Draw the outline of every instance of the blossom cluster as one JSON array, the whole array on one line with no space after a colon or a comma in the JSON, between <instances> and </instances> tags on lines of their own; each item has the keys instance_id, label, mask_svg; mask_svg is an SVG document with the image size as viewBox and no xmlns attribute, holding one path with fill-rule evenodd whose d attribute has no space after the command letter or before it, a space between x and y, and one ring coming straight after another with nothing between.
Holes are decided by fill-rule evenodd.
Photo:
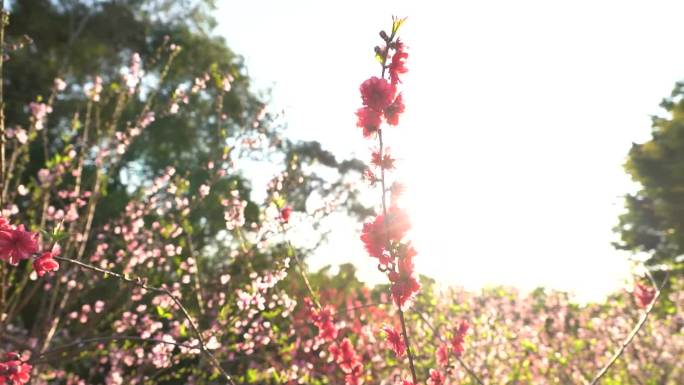
<instances>
[{"instance_id":1,"label":"blossom cluster","mask_svg":"<svg viewBox=\"0 0 684 385\"><path fill-rule=\"evenodd\" d=\"M345 385L361 385L363 382L363 364L350 339L346 337L338 341L339 333L335 320L335 311L330 305L319 308L317 308L309 298L305 298L305 303L308 307L312 321L319 331L318 338L324 343L328 343L328 351L331 362L335 363L344 374Z\"/></svg>"},{"instance_id":2,"label":"blossom cluster","mask_svg":"<svg viewBox=\"0 0 684 385\"><path fill-rule=\"evenodd\" d=\"M39 254L38 234L26 231L23 225L15 226L10 225L6 218L0 216L0 260L4 260L11 265L16 266L23 260L34 258L33 263L33 268L39 277L43 277L46 273L58 270L59 264L53 257L59 253L57 245L52 251L46 251Z\"/></svg>"},{"instance_id":3,"label":"blossom cluster","mask_svg":"<svg viewBox=\"0 0 684 385\"><path fill-rule=\"evenodd\" d=\"M393 169L395 160L390 154L388 148L383 148L381 125L383 118L390 125L397 125L401 114L405 109L401 92L397 94L397 87L401 80L399 76L407 72L405 62L408 56L405 45L396 35L402 21L395 19L391 35L387 35L384 31L380 33L385 45L376 49L376 53L382 60L382 78L372 77L361 83L360 90L363 106L357 112L358 126L363 128L364 138L378 133L380 148L372 154L371 164L380 169L380 178L370 171L366 173L372 181L381 181L383 190L383 213L364 225L361 239L369 255L378 259L378 266L381 271L386 272L391 284L391 290L394 301L399 307L406 307L420 290L420 285L415 274L413 259L417 254L412 244L403 240L411 226L408 216L397 204L394 198L389 209L385 205L385 174ZM389 81L384 78L385 72L389 72Z\"/></svg>"},{"instance_id":4,"label":"blossom cluster","mask_svg":"<svg viewBox=\"0 0 684 385\"><path fill-rule=\"evenodd\" d=\"M32 366L24 362L19 354L14 352L9 352L5 354L4 360L0 360L0 385L20 385L28 383Z\"/></svg>"}]
</instances>

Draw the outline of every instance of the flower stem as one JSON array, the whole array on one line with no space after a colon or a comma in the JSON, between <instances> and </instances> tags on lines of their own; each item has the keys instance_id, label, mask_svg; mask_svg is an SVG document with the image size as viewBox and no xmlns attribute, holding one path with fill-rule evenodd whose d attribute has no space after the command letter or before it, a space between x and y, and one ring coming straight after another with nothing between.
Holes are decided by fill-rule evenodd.
<instances>
[{"instance_id":1,"label":"flower stem","mask_svg":"<svg viewBox=\"0 0 684 385\"><path fill-rule=\"evenodd\" d=\"M399 317L401 322L402 329L402 333L407 350L407 354L409 361L410 368L414 385L417 385L417 380L416 371L414 366L413 357L410 345L407 331L403 312L400 306L398 306Z\"/></svg>"},{"instance_id":2,"label":"flower stem","mask_svg":"<svg viewBox=\"0 0 684 385\"><path fill-rule=\"evenodd\" d=\"M406 347L413 384L417 384L417 377L415 368L413 355L411 350L410 343L403 312L400 305L397 305L400 320L402 328L402 334ZM386 237L388 240L387 233L387 214L386 191L385 169L381 165L380 169L381 177L380 179L382 192L381 197L383 214L385 219L383 221L385 229ZM386 71L386 65L389 49L389 42L393 41L397 31L394 23L391 34L387 41L388 43L384 51L382 59L382 69L381 76L384 80ZM378 129L379 154L382 160L384 153L383 147L384 147L382 132L382 129ZM391 245L389 245L388 249L393 258L394 257Z\"/></svg>"}]
</instances>

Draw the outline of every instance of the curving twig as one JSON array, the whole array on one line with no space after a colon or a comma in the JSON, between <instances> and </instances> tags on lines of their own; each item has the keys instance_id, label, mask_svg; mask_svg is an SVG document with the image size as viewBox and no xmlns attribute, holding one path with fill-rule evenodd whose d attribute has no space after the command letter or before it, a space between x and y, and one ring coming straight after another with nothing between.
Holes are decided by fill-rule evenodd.
<instances>
[{"instance_id":1,"label":"curving twig","mask_svg":"<svg viewBox=\"0 0 684 385\"><path fill-rule=\"evenodd\" d=\"M599 383L601 379L617 361L624 352L627 347L645 324L650 314L654 308L661 294L663 288L668 281L669 271L660 286L656 285L655 280L649 270L647 268L646 271L647 275L656 289L656 294L648 307L638 322L619 347L608 362L596 375L588 385L595 385Z\"/></svg>"},{"instance_id":2,"label":"curving twig","mask_svg":"<svg viewBox=\"0 0 684 385\"><path fill-rule=\"evenodd\" d=\"M112 276L125 282L133 284L147 290L164 294L168 296L173 301L183 314L200 343L199 349L209 360L213 367L221 373L227 382L232 385L236 385L231 376L223 369L218 361L206 346L204 339L196 324L178 297L173 294L168 288L149 286L141 277L132 278L127 275L117 273L69 258L56 256L54 258L61 261L69 262L85 269L100 273L106 276Z\"/></svg>"},{"instance_id":3,"label":"curving twig","mask_svg":"<svg viewBox=\"0 0 684 385\"><path fill-rule=\"evenodd\" d=\"M81 347L84 345L92 343L115 341L136 341L144 343L159 343L177 346L178 347L194 350L201 350L198 346L175 342L154 338L145 338L137 336L125 335L111 335L107 336L93 337L84 339L80 339L74 342L63 345L40 354L36 359L31 359L28 363L35 364L45 362L50 362L45 357L53 354L62 352L74 347Z\"/></svg>"}]
</instances>

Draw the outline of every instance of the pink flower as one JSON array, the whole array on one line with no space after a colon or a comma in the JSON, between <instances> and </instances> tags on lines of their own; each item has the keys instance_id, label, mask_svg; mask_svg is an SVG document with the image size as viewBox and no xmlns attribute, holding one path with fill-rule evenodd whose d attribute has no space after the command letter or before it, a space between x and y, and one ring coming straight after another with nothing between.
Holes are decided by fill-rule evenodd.
<instances>
[{"instance_id":1,"label":"pink flower","mask_svg":"<svg viewBox=\"0 0 684 385\"><path fill-rule=\"evenodd\" d=\"M370 256L381 259L382 264L385 257L385 251L388 241L397 241L401 240L410 228L410 222L406 213L398 207L394 206L389 211L387 217L388 219L386 224L384 215L378 215L373 222L364 224L361 239L365 246Z\"/></svg>"},{"instance_id":2,"label":"pink flower","mask_svg":"<svg viewBox=\"0 0 684 385\"><path fill-rule=\"evenodd\" d=\"M12 231L12 228L8 220L5 218L1 216L0 217L0 232Z\"/></svg>"},{"instance_id":3,"label":"pink flower","mask_svg":"<svg viewBox=\"0 0 684 385\"><path fill-rule=\"evenodd\" d=\"M645 308L649 306L653 300L655 296L655 290L653 287L647 286L637 282L634 289L634 296L638 306L642 308Z\"/></svg>"},{"instance_id":4,"label":"pink flower","mask_svg":"<svg viewBox=\"0 0 684 385\"><path fill-rule=\"evenodd\" d=\"M382 112L386 108L392 103L396 91L394 86L385 80L377 77L371 77L361 84L360 88L362 100L364 105L378 112Z\"/></svg>"},{"instance_id":5,"label":"pink flower","mask_svg":"<svg viewBox=\"0 0 684 385\"><path fill-rule=\"evenodd\" d=\"M281 220L285 223L288 223L289 221L292 210L290 207L285 207L281 210L280 215Z\"/></svg>"},{"instance_id":6,"label":"pink flower","mask_svg":"<svg viewBox=\"0 0 684 385\"><path fill-rule=\"evenodd\" d=\"M0 363L0 385L19 385L26 384L29 380L32 367L31 365L26 364L19 360L19 355L15 353L8 353L5 361Z\"/></svg>"},{"instance_id":7,"label":"pink flower","mask_svg":"<svg viewBox=\"0 0 684 385\"><path fill-rule=\"evenodd\" d=\"M377 151L373 151L371 155L371 163L376 166L386 170L391 170L395 168L394 164L395 160L391 155L389 148L386 148L382 155Z\"/></svg>"},{"instance_id":8,"label":"pink flower","mask_svg":"<svg viewBox=\"0 0 684 385\"><path fill-rule=\"evenodd\" d=\"M379 130L382 121L382 117L381 113L369 107L361 107L356 113L358 119L357 124L358 127L363 128L363 137L368 138L373 134Z\"/></svg>"},{"instance_id":9,"label":"pink flower","mask_svg":"<svg viewBox=\"0 0 684 385\"><path fill-rule=\"evenodd\" d=\"M449 346L445 344L441 344L436 350L435 354L436 358L436 361L439 366L444 367L448 366L449 356Z\"/></svg>"},{"instance_id":10,"label":"pink flower","mask_svg":"<svg viewBox=\"0 0 684 385\"><path fill-rule=\"evenodd\" d=\"M388 276L391 282L391 291L395 304L402 308L406 308L411 303L415 296L420 290L421 286L415 276L414 271L413 257L417 254L411 245L402 245L403 249L400 250L397 265L398 271L390 272Z\"/></svg>"},{"instance_id":11,"label":"pink flower","mask_svg":"<svg viewBox=\"0 0 684 385\"><path fill-rule=\"evenodd\" d=\"M387 325L382 329L385 331L387 340L397 357L402 357L406 350L403 340L399 332L389 325Z\"/></svg>"},{"instance_id":12,"label":"pink flower","mask_svg":"<svg viewBox=\"0 0 684 385\"><path fill-rule=\"evenodd\" d=\"M24 226L20 225L16 229L8 231L0 231L0 259L6 260L12 265L17 265L21 259L27 259L38 251L38 245L36 240L37 234L31 233L24 230Z\"/></svg>"},{"instance_id":13,"label":"pink flower","mask_svg":"<svg viewBox=\"0 0 684 385\"><path fill-rule=\"evenodd\" d=\"M443 374L439 371L434 369L430 369L429 372L429 377L426 382L427 385L441 385L443 384L445 379Z\"/></svg>"},{"instance_id":14,"label":"pink flower","mask_svg":"<svg viewBox=\"0 0 684 385\"><path fill-rule=\"evenodd\" d=\"M56 271L59 269L59 263L53 258L54 256L52 252L44 252L39 258L35 259L33 263L33 267L39 277L43 277L46 273Z\"/></svg>"},{"instance_id":15,"label":"pink flower","mask_svg":"<svg viewBox=\"0 0 684 385\"><path fill-rule=\"evenodd\" d=\"M400 82L399 75L408 72L408 70L405 65L405 61L409 55L405 51L405 46L401 41L397 40L394 44L395 52L390 63L388 67L390 77L392 84L396 84Z\"/></svg>"},{"instance_id":16,"label":"pink flower","mask_svg":"<svg viewBox=\"0 0 684 385\"><path fill-rule=\"evenodd\" d=\"M356 375L362 367L360 360L358 356L355 351L353 346L348 338L345 338L339 345L338 357L337 362L344 373L348 375Z\"/></svg>"},{"instance_id":17,"label":"pink flower","mask_svg":"<svg viewBox=\"0 0 684 385\"><path fill-rule=\"evenodd\" d=\"M395 99L384 111L384 115L386 120L388 124L396 126L398 123L399 115L405 111L405 106L403 100L402 94L399 94Z\"/></svg>"},{"instance_id":18,"label":"pink flower","mask_svg":"<svg viewBox=\"0 0 684 385\"><path fill-rule=\"evenodd\" d=\"M469 325L466 320L462 320L457 328L454 332L452 339L450 340L451 346L456 356L459 357L461 356L464 350L463 346L465 335L469 329Z\"/></svg>"},{"instance_id":19,"label":"pink flower","mask_svg":"<svg viewBox=\"0 0 684 385\"><path fill-rule=\"evenodd\" d=\"M361 236L361 240L370 256L383 259L386 246L386 238L384 235L384 230L383 226L384 216L380 215L372 222L366 223L364 224Z\"/></svg>"},{"instance_id":20,"label":"pink flower","mask_svg":"<svg viewBox=\"0 0 684 385\"><path fill-rule=\"evenodd\" d=\"M378 181L378 179L372 171L368 168L364 170L363 175L363 179L367 181L371 187L374 187L375 185Z\"/></svg>"},{"instance_id":21,"label":"pink flower","mask_svg":"<svg viewBox=\"0 0 684 385\"><path fill-rule=\"evenodd\" d=\"M53 84L54 88L58 91L60 92L65 90L67 85L67 84L63 79L59 78L55 78Z\"/></svg>"},{"instance_id":22,"label":"pink flower","mask_svg":"<svg viewBox=\"0 0 684 385\"><path fill-rule=\"evenodd\" d=\"M52 112L52 107L44 103L31 102L29 105L29 109L30 109L34 126L36 130L43 130L45 120L48 114Z\"/></svg>"}]
</instances>

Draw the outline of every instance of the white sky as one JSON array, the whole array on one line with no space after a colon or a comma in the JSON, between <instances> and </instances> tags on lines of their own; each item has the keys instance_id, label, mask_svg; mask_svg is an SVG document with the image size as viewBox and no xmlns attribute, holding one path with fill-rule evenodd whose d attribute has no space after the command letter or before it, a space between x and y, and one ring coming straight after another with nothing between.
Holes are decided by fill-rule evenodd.
<instances>
[{"instance_id":1,"label":"white sky","mask_svg":"<svg viewBox=\"0 0 684 385\"><path fill-rule=\"evenodd\" d=\"M358 84L380 71L371 51L379 43L378 30L390 28L390 15L409 16L400 34L409 47L409 70L403 87L407 110L400 127L387 130L387 142L403 160L399 166L410 193L407 199L414 221L418 271L446 283L474 288L502 283L528 289L541 285L575 292L581 299L597 298L620 285L629 273L625 257L609 245L615 238L612 229L622 208L622 194L635 189L621 167L632 142L646 141L650 134L650 115L660 113L659 102L684 75L684 51L681 47L681 29L684 1L638 1L338 1L219 1L219 30L233 50L245 57L249 72L259 88L273 87L274 109L284 109L292 137L318 141L341 156L354 155L367 160L372 142L363 140L353 112L360 106ZM331 244L309 262L316 268L329 263L354 262L363 278L374 283L384 279L361 249L356 226L338 226Z\"/></svg>"}]
</instances>

